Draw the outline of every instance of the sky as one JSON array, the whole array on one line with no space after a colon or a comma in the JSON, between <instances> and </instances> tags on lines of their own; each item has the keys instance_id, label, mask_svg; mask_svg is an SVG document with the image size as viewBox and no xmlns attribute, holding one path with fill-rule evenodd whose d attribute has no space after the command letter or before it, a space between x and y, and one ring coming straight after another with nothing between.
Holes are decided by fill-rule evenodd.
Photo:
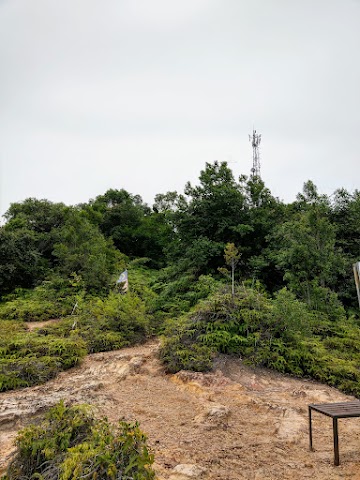
<instances>
[{"instance_id":1,"label":"sky","mask_svg":"<svg viewBox=\"0 0 360 480\"><path fill-rule=\"evenodd\" d=\"M262 179L275 196L287 202L293 201L305 182L311 178L321 193L331 194L340 186L352 191L359 187L360 159L359 131L360 123L360 0L0 0L0 216L11 204L32 197L70 204L85 202L111 189L124 189L152 204L155 194L176 190L182 193L187 180L195 184L206 162L227 161L235 176L249 175L252 164L252 150L248 136L254 127L263 136L260 147Z\"/></svg>"}]
</instances>

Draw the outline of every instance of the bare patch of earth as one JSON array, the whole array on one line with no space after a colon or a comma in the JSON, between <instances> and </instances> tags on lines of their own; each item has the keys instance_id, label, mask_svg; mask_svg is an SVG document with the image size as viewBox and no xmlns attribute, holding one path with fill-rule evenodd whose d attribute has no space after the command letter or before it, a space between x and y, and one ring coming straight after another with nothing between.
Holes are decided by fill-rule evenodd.
<instances>
[{"instance_id":1,"label":"bare patch of earth","mask_svg":"<svg viewBox=\"0 0 360 480\"><path fill-rule=\"evenodd\" d=\"M348 479L360 479L360 419L340 419L340 467L333 467L332 432L332 420L314 412L313 425L315 452L310 452L308 445L308 403L347 401L353 398L316 382L284 376L270 371L244 366L241 360L222 355L216 362L214 372L205 374L185 372L167 376L157 358L158 342L151 342L141 346L87 356L81 366L60 374L57 378L43 385L0 394L0 468L4 468L14 448L13 441L18 430L60 399L65 399L67 403L92 403L98 415L105 415L114 423L120 418L139 421L143 431L147 433L149 443L155 454L155 467L159 480L185 480L189 478L207 480L237 480Z\"/></svg>"},{"instance_id":2,"label":"bare patch of earth","mask_svg":"<svg viewBox=\"0 0 360 480\"><path fill-rule=\"evenodd\" d=\"M24 322L28 330L30 331L50 325L57 323L62 319L56 318L58 319L52 319L44 321Z\"/></svg>"}]
</instances>

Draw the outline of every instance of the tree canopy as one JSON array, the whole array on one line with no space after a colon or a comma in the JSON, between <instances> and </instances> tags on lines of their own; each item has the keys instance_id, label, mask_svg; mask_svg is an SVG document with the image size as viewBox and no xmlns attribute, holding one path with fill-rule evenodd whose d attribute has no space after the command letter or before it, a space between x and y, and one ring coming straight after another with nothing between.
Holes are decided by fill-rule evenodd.
<instances>
[{"instance_id":1,"label":"tree canopy","mask_svg":"<svg viewBox=\"0 0 360 480\"><path fill-rule=\"evenodd\" d=\"M223 253L226 245L235 244L240 258L234 275L236 280L261 281L270 294L286 286L299 298L313 305L318 304L328 290L338 296L346 308L356 308L356 295L354 290L351 265L360 258L360 192L356 191L352 193L340 188L330 197L320 194L313 182L307 181L294 202L287 204L274 197L260 178L240 176L237 180L226 162L215 162L205 164L197 184L186 183L183 193L171 191L156 195L153 207L148 206L138 194L132 194L123 189L111 189L86 203L73 207L32 198L11 205L5 216L6 223L0 230L0 296L18 289L34 287L54 273L67 278L73 274L79 275L89 291L105 291L110 285L120 259L146 258L148 266L162 270L163 285L183 277L196 279L205 274L217 277L224 262Z\"/></svg>"}]
</instances>

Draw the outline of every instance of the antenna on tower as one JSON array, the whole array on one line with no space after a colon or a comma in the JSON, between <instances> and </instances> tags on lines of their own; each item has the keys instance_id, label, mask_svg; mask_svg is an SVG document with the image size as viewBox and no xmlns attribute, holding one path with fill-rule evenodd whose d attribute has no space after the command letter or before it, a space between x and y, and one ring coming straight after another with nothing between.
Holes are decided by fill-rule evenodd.
<instances>
[{"instance_id":1,"label":"antenna on tower","mask_svg":"<svg viewBox=\"0 0 360 480\"><path fill-rule=\"evenodd\" d=\"M261 141L261 134L257 134L256 130L254 128L253 131L252 135L249 135L249 140L251 141L253 150L253 165L251 171L251 176L254 180L255 176L260 178L260 157L259 148Z\"/></svg>"}]
</instances>

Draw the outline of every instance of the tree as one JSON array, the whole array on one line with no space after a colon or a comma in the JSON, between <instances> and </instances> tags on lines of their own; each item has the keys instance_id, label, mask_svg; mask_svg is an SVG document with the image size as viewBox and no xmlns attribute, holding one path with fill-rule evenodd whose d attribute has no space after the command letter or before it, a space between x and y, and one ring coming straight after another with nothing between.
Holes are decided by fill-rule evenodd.
<instances>
[{"instance_id":1,"label":"tree","mask_svg":"<svg viewBox=\"0 0 360 480\"><path fill-rule=\"evenodd\" d=\"M91 224L88 219L77 210L73 208L65 224L57 232L57 240L54 246L53 254L57 260L56 270L61 274L68 277L75 273L81 276L86 288L90 291L99 292L108 290L111 283L111 275L115 272L116 263L119 257L112 245L111 241L105 239L97 227Z\"/></svg>"},{"instance_id":2,"label":"tree","mask_svg":"<svg viewBox=\"0 0 360 480\"><path fill-rule=\"evenodd\" d=\"M183 217L180 221L178 226L181 235L185 238L192 240L200 236L204 236L218 242L225 242L227 237L230 240L236 239L236 233L233 228L242 222L244 218L243 212L245 208L245 200L239 185L235 180L232 172L225 162L218 163L216 160L213 164L206 163L205 170L201 171L199 179L201 184L194 187L188 182L185 188L185 193L189 198L188 205L184 205Z\"/></svg>"},{"instance_id":3,"label":"tree","mask_svg":"<svg viewBox=\"0 0 360 480\"><path fill-rule=\"evenodd\" d=\"M346 274L338 279L336 289L339 293L341 299L346 306L350 306L357 309L357 301L352 270L352 264L360 260L360 191L356 190L352 194L343 189L338 189L333 196L333 201L331 207L331 213L330 217L332 222L336 228L336 246L342 249L346 262Z\"/></svg>"},{"instance_id":4,"label":"tree","mask_svg":"<svg viewBox=\"0 0 360 480\"><path fill-rule=\"evenodd\" d=\"M43 279L48 268L47 262L41 255L37 247L37 239L35 233L22 228L12 231L2 226L0 229L0 297L7 293L11 292L17 288L29 288L34 287L37 283Z\"/></svg>"},{"instance_id":5,"label":"tree","mask_svg":"<svg viewBox=\"0 0 360 480\"><path fill-rule=\"evenodd\" d=\"M238 263L241 256L238 249L237 249L233 243L227 243L224 250L224 258L227 265L231 267L232 292L232 296L234 297L235 291L235 269ZM219 271L222 273L229 274L228 270L223 268L219 268Z\"/></svg>"},{"instance_id":6,"label":"tree","mask_svg":"<svg viewBox=\"0 0 360 480\"><path fill-rule=\"evenodd\" d=\"M246 218L244 197L239 185L235 180L232 172L225 162L219 163L214 161L214 165L207 163L199 178L199 185L193 186L188 182L185 188L186 201L179 199L178 208L174 217L176 240L172 253L172 260L197 265L197 275L210 273L216 271L221 265L221 254L226 242L236 242L239 237L239 225L243 224ZM206 245L206 251L199 251Z\"/></svg>"},{"instance_id":7,"label":"tree","mask_svg":"<svg viewBox=\"0 0 360 480\"><path fill-rule=\"evenodd\" d=\"M60 227L64 222L67 212L67 207L62 203L53 203L45 199L40 200L33 198L28 198L22 202L11 204L4 216L7 223L7 228L14 229L19 227L26 228L37 233L49 233L54 228Z\"/></svg>"},{"instance_id":8,"label":"tree","mask_svg":"<svg viewBox=\"0 0 360 480\"><path fill-rule=\"evenodd\" d=\"M166 223L164 215L150 209L148 205L144 203L139 195L132 195L123 189L119 190L110 189L103 195L97 197L86 205L80 205L91 222L99 227L101 231L107 238L111 238L116 248L126 255L132 257L150 257L150 265L155 267L161 265L163 258L163 250L168 243L172 230Z\"/></svg>"},{"instance_id":9,"label":"tree","mask_svg":"<svg viewBox=\"0 0 360 480\"><path fill-rule=\"evenodd\" d=\"M240 184L245 200L247 216L246 224L238 227L241 236L239 240L241 244L243 274L254 279L258 279L268 287L272 291L276 290L283 285L282 278L275 266L271 254L270 240L275 228L286 220L286 206L278 199L272 196L270 191L259 177L252 177L248 178L244 175L240 177Z\"/></svg>"},{"instance_id":10,"label":"tree","mask_svg":"<svg viewBox=\"0 0 360 480\"><path fill-rule=\"evenodd\" d=\"M285 279L288 283L290 288L295 292L312 307L317 307L317 299L320 291L318 287L334 289L338 276L344 274L344 257L340 249L336 247L336 229L329 219L329 202L327 197L318 195L316 188L310 181L304 185L304 192L298 196L297 211L291 219L278 226L273 237L276 247L273 254L277 267L283 269Z\"/></svg>"},{"instance_id":11,"label":"tree","mask_svg":"<svg viewBox=\"0 0 360 480\"><path fill-rule=\"evenodd\" d=\"M46 200L38 200L31 197L20 203L12 203L5 215L6 223L0 230L0 295L11 292L16 288L30 288L35 286L47 277L52 267L54 259L52 253L54 242L54 232L64 223L68 210L63 203L54 204Z\"/></svg>"}]
</instances>

